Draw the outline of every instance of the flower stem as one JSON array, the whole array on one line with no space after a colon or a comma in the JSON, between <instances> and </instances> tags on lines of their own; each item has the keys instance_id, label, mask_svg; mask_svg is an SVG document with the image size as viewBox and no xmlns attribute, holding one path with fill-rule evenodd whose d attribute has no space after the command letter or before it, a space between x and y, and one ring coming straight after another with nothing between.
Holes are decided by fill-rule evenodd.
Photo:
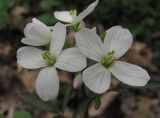
<instances>
[{"instance_id":1,"label":"flower stem","mask_svg":"<svg viewBox=\"0 0 160 118\"><path fill-rule=\"evenodd\" d=\"M68 90L67 88L66 92L63 104L62 111L64 112L68 102L70 93L72 89L71 87L68 87Z\"/></svg>"},{"instance_id":2,"label":"flower stem","mask_svg":"<svg viewBox=\"0 0 160 118\"><path fill-rule=\"evenodd\" d=\"M85 109L83 117L85 118L89 118L89 113L88 115L90 105L94 98L93 94L88 101Z\"/></svg>"}]
</instances>

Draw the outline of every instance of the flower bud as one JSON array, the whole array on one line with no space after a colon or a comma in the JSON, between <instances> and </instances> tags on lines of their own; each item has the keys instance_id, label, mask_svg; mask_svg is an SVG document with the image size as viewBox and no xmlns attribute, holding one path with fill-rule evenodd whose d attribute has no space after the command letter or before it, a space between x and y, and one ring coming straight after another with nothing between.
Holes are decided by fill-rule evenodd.
<instances>
[{"instance_id":1,"label":"flower bud","mask_svg":"<svg viewBox=\"0 0 160 118\"><path fill-rule=\"evenodd\" d=\"M81 73L80 73L76 75L73 82L73 88L75 89L79 89L82 84L82 78Z\"/></svg>"},{"instance_id":2,"label":"flower bud","mask_svg":"<svg viewBox=\"0 0 160 118\"><path fill-rule=\"evenodd\" d=\"M96 34L97 32L97 28L96 27L92 27L92 32L93 30Z\"/></svg>"}]
</instances>

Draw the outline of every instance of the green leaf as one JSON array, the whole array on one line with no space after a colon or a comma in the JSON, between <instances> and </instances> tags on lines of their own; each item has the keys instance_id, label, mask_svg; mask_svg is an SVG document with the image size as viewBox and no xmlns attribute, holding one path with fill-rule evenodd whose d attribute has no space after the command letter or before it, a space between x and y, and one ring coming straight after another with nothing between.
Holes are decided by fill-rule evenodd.
<instances>
[{"instance_id":1,"label":"green leaf","mask_svg":"<svg viewBox=\"0 0 160 118\"><path fill-rule=\"evenodd\" d=\"M57 99L53 99L55 100L51 101L50 105L51 105L54 112L58 112L58 111L62 110L62 106L61 102Z\"/></svg>"},{"instance_id":2,"label":"green leaf","mask_svg":"<svg viewBox=\"0 0 160 118\"><path fill-rule=\"evenodd\" d=\"M7 11L9 7L13 4L13 1L9 0L1 0L0 5L0 28L4 28L6 26L7 22Z\"/></svg>"},{"instance_id":3,"label":"green leaf","mask_svg":"<svg viewBox=\"0 0 160 118\"><path fill-rule=\"evenodd\" d=\"M41 8L46 9L46 10L50 9L54 6L60 5L59 4L59 2L55 0L42 0L42 2L40 4Z\"/></svg>"},{"instance_id":4,"label":"green leaf","mask_svg":"<svg viewBox=\"0 0 160 118\"><path fill-rule=\"evenodd\" d=\"M6 15L5 11L1 11L0 14L0 28L4 28L5 27L7 22L6 19Z\"/></svg>"},{"instance_id":5,"label":"green leaf","mask_svg":"<svg viewBox=\"0 0 160 118\"><path fill-rule=\"evenodd\" d=\"M48 25L55 24L56 23L56 19L52 16L54 15L50 13L46 13L41 15L38 17L38 19Z\"/></svg>"},{"instance_id":6,"label":"green leaf","mask_svg":"<svg viewBox=\"0 0 160 118\"><path fill-rule=\"evenodd\" d=\"M0 114L0 118L4 118L6 117L2 114Z\"/></svg>"},{"instance_id":7,"label":"green leaf","mask_svg":"<svg viewBox=\"0 0 160 118\"><path fill-rule=\"evenodd\" d=\"M136 87L130 86L123 84L121 84L118 86L109 90L110 91L124 92L125 91L129 89L151 89L156 90L160 89L160 81L155 81L151 80L153 81L150 80L147 84L146 86L142 87Z\"/></svg>"},{"instance_id":8,"label":"green leaf","mask_svg":"<svg viewBox=\"0 0 160 118\"><path fill-rule=\"evenodd\" d=\"M36 94L24 93L23 92L20 96L21 99L26 103L38 108L45 111L53 111L53 109L50 103L52 102L45 102L39 98Z\"/></svg>"},{"instance_id":9,"label":"green leaf","mask_svg":"<svg viewBox=\"0 0 160 118\"><path fill-rule=\"evenodd\" d=\"M101 107L101 102L100 95L95 95L94 98L95 105L95 109L99 109L100 105Z\"/></svg>"},{"instance_id":10,"label":"green leaf","mask_svg":"<svg viewBox=\"0 0 160 118\"><path fill-rule=\"evenodd\" d=\"M35 94L28 93L26 92L27 93L22 93L20 96L21 99L26 103L32 105L32 106L37 108L41 110L48 111L57 112L61 110L62 110L62 106L60 101L58 99L50 100L52 101L47 101L47 102L42 100Z\"/></svg>"},{"instance_id":11,"label":"green leaf","mask_svg":"<svg viewBox=\"0 0 160 118\"><path fill-rule=\"evenodd\" d=\"M160 81L149 81L149 83L144 87L147 88L156 89L160 89Z\"/></svg>"},{"instance_id":12,"label":"green leaf","mask_svg":"<svg viewBox=\"0 0 160 118\"><path fill-rule=\"evenodd\" d=\"M13 118L32 118L31 112L30 114L29 112L22 110L18 110L14 112L14 114Z\"/></svg>"}]
</instances>

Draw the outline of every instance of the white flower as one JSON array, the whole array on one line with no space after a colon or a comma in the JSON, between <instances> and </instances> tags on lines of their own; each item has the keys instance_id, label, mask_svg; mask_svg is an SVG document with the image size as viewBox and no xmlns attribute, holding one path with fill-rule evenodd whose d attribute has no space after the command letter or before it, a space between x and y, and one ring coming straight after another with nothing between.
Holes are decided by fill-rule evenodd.
<instances>
[{"instance_id":1,"label":"white flower","mask_svg":"<svg viewBox=\"0 0 160 118\"><path fill-rule=\"evenodd\" d=\"M88 68L84 71L82 76L83 80L83 81L88 88L94 92L100 94L104 92L109 89L111 81L111 73L118 79L126 84L133 86L142 86L146 85L146 84L150 78L148 74L145 70L138 66L124 62L115 60L123 56L130 47L132 43L132 36L128 29L125 29L119 26L115 26L106 31L106 35L104 39L104 44L95 32L86 28L80 30L80 32L77 32L75 37L78 48L84 53L84 55L91 59L96 61L98 63Z\"/></svg>"},{"instance_id":2,"label":"white flower","mask_svg":"<svg viewBox=\"0 0 160 118\"><path fill-rule=\"evenodd\" d=\"M49 27L48 27L44 24L38 20L34 18L32 19L32 23L28 23L25 28L24 31L25 38L22 38L22 43L33 46L41 46L48 45L50 43L51 37L51 31Z\"/></svg>"},{"instance_id":3,"label":"white flower","mask_svg":"<svg viewBox=\"0 0 160 118\"><path fill-rule=\"evenodd\" d=\"M54 12L54 14L55 18L63 22L75 24L81 21L94 10L97 5L99 1L100 0L97 0L91 4L83 11L77 16L77 14L76 10L66 11L58 11Z\"/></svg>"},{"instance_id":4,"label":"white flower","mask_svg":"<svg viewBox=\"0 0 160 118\"><path fill-rule=\"evenodd\" d=\"M66 28L63 24L59 23L58 23L54 26L53 30L51 38L52 36L52 38L50 46L49 51L43 51L40 49L34 47L28 46L20 48L17 52L17 62L22 66L25 68L32 69L40 68L43 67L41 71L40 71L36 80L36 91L40 98L46 101L54 98L57 97L59 89L59 81L57 72L56 68L67 71L72 72L77 72L82 70L86 65L86 57L77 49L79 48L69 48L62 51L62 47L63 48L66 36Z\"/></svg>"}]
</instances>

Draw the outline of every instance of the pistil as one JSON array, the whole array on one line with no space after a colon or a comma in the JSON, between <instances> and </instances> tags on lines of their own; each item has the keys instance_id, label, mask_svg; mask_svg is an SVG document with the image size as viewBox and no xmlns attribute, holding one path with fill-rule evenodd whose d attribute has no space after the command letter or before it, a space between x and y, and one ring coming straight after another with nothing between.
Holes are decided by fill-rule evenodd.
<instances>
[{"instance_id":1,"label":"pistil","mask_svg":"<svg viewBox=\"0 0 160 118\"><path fill-rule=\"evenodd\" d=\"M47 62L48 66L53 66L55 64L56 60L55 56L52 55L52 53L51 55L49 51L45 50L43 54L42 55L43 59Z\"/></svg>"},{"instance_id":2,"label":"pistil","mask_svg":"<svg viewBox=\"0 0 160 118\"><path fill-rule=\"evenodd\" d=\"M114 55L114 51L113 51L109 53L103 56L102 56L101 60L101 64L106 68L110 68L113 64L115 59Z\"/></svg>"}]
</instances>

